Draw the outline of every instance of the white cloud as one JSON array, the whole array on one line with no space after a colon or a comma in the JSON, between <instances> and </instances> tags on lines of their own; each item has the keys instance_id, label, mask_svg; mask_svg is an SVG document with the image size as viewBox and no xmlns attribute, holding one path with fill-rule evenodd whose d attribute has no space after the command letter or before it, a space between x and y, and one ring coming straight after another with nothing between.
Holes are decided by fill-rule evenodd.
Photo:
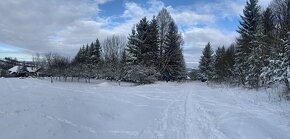
<instances>
[{"instance_id":1,"label":"white cloud","mask_svg":"<svg viewBox=\"0 0 290 139\"><path fill-rule=\"evenodd\" d=\"M99 9L98 6L111 0L60 0L55 1L45 0L40 0L36 1L30 0L22 0L14 1L10 1L0 1L0 42L26 49L35 51L44 52L53 51L72 56L82 45L94 41L97 37L101 40L113 34L122 35L127 35L131 32L132 26L138 22L142 17L146 16L150 19L160 11L165 5L161 0L149 0L146 5L142 5L132 2L125 2L124 12L119 15L122 22L115 22L113 17L102 17L98 16ZM215 46L228 45L233 42L236 34L232 32L226 33L212 26L220 18L230 18L239 15L242 10L240 3L236 1L226 0L225 1L217 0L219 2L202 5L198 5L197 9L168 6L166 7L170 12L177 24L182 26L182 32L185 42L184 54L187 62L191 66L198 61L202 49L206 43L210 41ZM196 28L200 24L204 24L204 28ZM94 15L94 21L92 18Z\"/></svg>"},{"instance_id":2,"label":"white cloud","mask_svg":"<svg viewBox=\"0 0 290 139\"><path fill-rule=\"evenodd\" d=\"M193 27L183 33L185 43L184 52L185 58L187 62L188 67L197 67L199 59L200 59L201 53L206 44L209 42L211 43L213 50L216 50L218 46L223 46L227 47L228 46L234 42L236 37L237 37L237 33L235 32L224 33L224 32L218 29L214 28L199 28Z\"/></svg>"},{"instance_id":3,"label":"white cloud","mask_svg":"<svg viewBox=\"0 0 290 139\"><path fill-rule=\"evenodd\" d=\"M273 0L259 0L259 4L263 7L261 8L267 8L269 5Z\"/></svg>"},{"instance_id":4,"label":"white cloud","mask_svg":"<svg viewBox=\"0 0 290 139\"><path fill-rule=\"evenodd\" d=\"M212 44L216 46L229 45L234 42L235 37L236 39L237 34L234 32L233 32L226 34L221 31L221 30L214 28L197 28L193 27L184 33L184 39L187 45L190 45L200 47L204 47L204 46L207 42L211 42Z\"/></svg>"},{"instance_id":5,"label":"white cloud","mask_svg":"<svg viewBox=\"0 0 290 139\"><path fill-rule=\"evenodd\" d=\"M214 15L204 14L197 14L196 12L188 10L178 11L180 10L173 10L175 9L171 10L172 15L176 22L177 23L183 25L189 25L205 24L209 24L214 22Z\"/></svg>"},{"instance_id":6,"label":"white cloud","mask_svg":"<svg viewBox=\"0 0 290 139\"><path fill-rule=\"evenodd\" d=\"M55 38L57 32L66 28L77 21L90 19L92 15L98 14L98 4L106 2L106 0L97 0L93 3L88 0L69 0L71 1L61 0L54 1L46 0L36 0L38 1L30 0L12 0L10 1L0 1L0 42L22 48L27 49L38 51L51 51L56 48L50 43L51 38Z\"/></svg>"},{"instance_id":7,"label":"white cloud","mask_svg":"<svg viewBox=\"0 0 290 139\"><path fill-rule=\"evenodd\" d=\"M123 14L123 17L128 18L139 18L145 16L145 9L144 9L136 3L132 2L128 2L126 3L125 4L125 9L126 9Z\"/></svg>"}]
</instances>

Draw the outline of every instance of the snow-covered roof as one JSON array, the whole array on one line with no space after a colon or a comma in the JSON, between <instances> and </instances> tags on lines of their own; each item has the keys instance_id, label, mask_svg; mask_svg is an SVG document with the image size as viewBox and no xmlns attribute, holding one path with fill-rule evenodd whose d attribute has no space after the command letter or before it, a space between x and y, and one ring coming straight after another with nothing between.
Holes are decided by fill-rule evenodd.
<instances>
[{"instance_id":1,"label":"snow-covered roof","mask_svg":"<svg viewBox=\"0 0 290 139\"><path fill-rule=\"evenodd\" d=\"M27 70L30 72L36 72L37 70L37 68L33 67L27 67Z\"/></svg>"},{"instance_id":2,"label":"snow-covered roof","mask_svg":"<svg viewBox=\"0 0 290 139\"><path fill-rule=\"evenodd\" d=\"M10 74L17 73L17 72L19 68L19 66L15 66L13 67L8 70Z\"/></svg>"},{"instance_id":3,"label":"snow-covered roof","mask_svg":"<svg viewBox=\"0 0 290 139\"><path fill-rule=\"evenodd\" d=\"M8 70L10 74L17 73L20 68L20 66L15 66L13 67ZM26 67L27 71L30 72L36 72L38 69L34 67Z\"/></svg>"}]
</instances>

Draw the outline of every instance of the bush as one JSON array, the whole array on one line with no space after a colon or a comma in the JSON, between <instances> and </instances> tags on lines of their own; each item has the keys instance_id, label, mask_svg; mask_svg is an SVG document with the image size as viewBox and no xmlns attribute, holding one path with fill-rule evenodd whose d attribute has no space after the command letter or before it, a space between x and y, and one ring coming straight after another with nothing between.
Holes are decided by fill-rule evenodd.
<instances>
[{"instance_id":1,"label":"bush","mask_svg":"<svg viewBox=\"0 0 290 139\"><path fill-rule=\"evenodd\" d=\"M158 80L157 79L158 74L154 67L146 67L142 65L133 65L128 68L126 74L124 78L127 82L128 81L140 84L148 84L153 83Z\"/></svg>"}]
</instances>

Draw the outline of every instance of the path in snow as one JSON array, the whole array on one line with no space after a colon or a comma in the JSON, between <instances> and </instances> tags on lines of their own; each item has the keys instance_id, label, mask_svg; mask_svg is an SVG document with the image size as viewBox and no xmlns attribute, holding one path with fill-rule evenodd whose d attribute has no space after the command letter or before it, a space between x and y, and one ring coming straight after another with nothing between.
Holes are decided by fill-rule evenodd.
<instances>
[{"instance_id":1,"label":"path in snow","mask_svg":"<svg viewBox=\"0 0 290 139\"><path fill-rule=\"evenodd\" d=\"M64 138L77 139L81 138L92 139L98 138L105 139L185 139L225 139L229 138L242 139L273 138L286 139L290 138L290 106L288 102L269 101L267 94L262 91L257 92L253 91L249 91L237 88L225 88L217 87L211 88L202 83L197 82L187 83L158 83L153 85L133 86L126 84L119 86L115 83L104 81L98 81L91 84L55 82L51 85L48 81L33 79L10 79L0 78L0 138L7 138L20 139L25 138L60 139Z\"/></svg>"}]
</instances>

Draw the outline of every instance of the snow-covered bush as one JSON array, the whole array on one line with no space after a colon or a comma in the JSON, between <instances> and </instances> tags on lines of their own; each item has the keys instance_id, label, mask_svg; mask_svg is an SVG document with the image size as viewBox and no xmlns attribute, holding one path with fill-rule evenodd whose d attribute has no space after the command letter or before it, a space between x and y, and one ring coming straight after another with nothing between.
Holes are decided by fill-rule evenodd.
<instances>
[{"instance_id":1,"label":"snow-covered bush","mask_svg":"<svg viewBox=\"0 0 290 139\"><path fill-rule=\"evenodd\" d=\"M146 67L142 65L134 65L129 67L128 66L126 74L124 78L124 80L134 82L140 84L146 84L155 83L153 82L157 81L157 77L158 75L156 69L152 67Z\"/></svg>"}]
</instances>

